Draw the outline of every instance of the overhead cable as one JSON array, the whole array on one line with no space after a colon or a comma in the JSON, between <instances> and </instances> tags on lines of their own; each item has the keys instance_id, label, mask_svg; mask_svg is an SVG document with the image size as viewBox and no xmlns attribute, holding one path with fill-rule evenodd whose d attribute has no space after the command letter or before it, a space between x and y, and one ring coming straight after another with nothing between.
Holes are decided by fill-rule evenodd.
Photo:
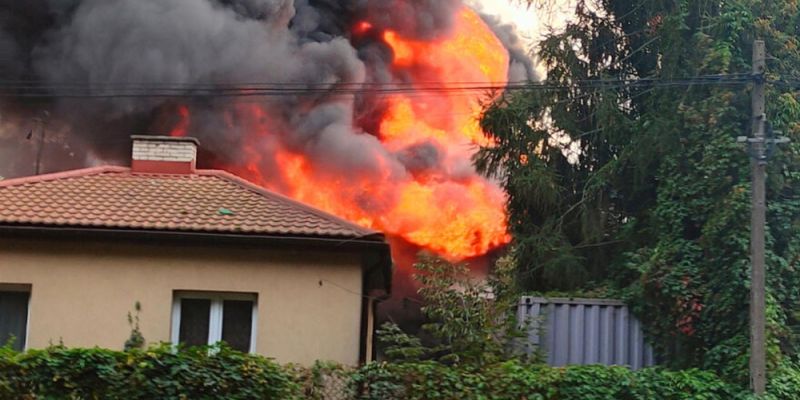
<instances>
[{"instance_id":1,"label":"overhead cable","mask_svg":"<svg viewBox=\"0 0 800 400\"><path fill-rule=\"evenodd\" d=\"M22 81L0 80L0 97L24 97L57 98L65 97L88 98L193 97L253 97L336 95L382 95L411 94L431 96L506 91L564 91L586 89L625 89L748 84L753 78L748 74L725 74L721 75L706 75L674 79L652 78L612 79L594 79L563 82L544 81L540 82L511 82L507 83L487 82L395 82L389 83L367 82L360 83L346 82L293 83L289 82L217 83L126 83L112 82L90 83L48 83L40 81Z\"/></svg>"}]
</instances>

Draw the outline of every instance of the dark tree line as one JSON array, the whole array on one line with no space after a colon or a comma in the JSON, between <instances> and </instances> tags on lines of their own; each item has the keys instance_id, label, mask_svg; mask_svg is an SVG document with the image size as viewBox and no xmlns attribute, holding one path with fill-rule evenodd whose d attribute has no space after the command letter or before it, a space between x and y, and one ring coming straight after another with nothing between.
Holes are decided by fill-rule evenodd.
<instances>
[{"instance_id":1,"label":"dark tree line","mask_svg":"<svg viewBox=\"0 0 800 400\"><path fill-rule=\"evenodd\" d=\"M800 12L795 1L578 1L575 20L543 41L537 53L548 69L546 85L504 95L488 107L480 123L497 143L480 150L474 161L480 170L501 180L509 196L507 205L518 265L516 282L526 291L570 291L609 290L625 298L645 323L656 347L671 365L713 368L734 379L746 379L748 331L750 180L748 156L735 137L750 134L750 86L741 81L749 79L751 46L756 37L767 41L769 79L786 80L800 78ZM795 328L800 308L800 134L800 93L788 83L768 85L767 110L772 126L794 141L775 152L768 173L768 318L771 338L770 359L772 367L796 354ZM636 79L672 80L682 84L615 84ZM708 84L695 78L719 74L730 76ZM601 80L602 84L575 84L588 80Z\"/></svg>"}]
</instances>

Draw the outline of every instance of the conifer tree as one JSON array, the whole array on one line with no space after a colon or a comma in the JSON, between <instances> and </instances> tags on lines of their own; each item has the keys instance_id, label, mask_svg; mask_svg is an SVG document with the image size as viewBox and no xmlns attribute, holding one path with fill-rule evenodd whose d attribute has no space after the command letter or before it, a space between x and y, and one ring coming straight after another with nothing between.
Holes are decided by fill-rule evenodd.
<instances>
[{"instance_id":1,"label":"conifer tree","mask_svg":"<svg viewBox=\"0 0 800 400\"><path fill-rule=\"evenodd\" d=\"M735 137L750 133L750 56L753 39L765 39L768 55L767 117L773 128L793 140L774 152L768 173L768 229L767 236L768 310L772 366L787 354L795 354L796 310L800 310L800 109L798 102L800 71L800 14L797 1L625 1L577 1L575 19L561 32L549 34L536 52L548 71L544 84L506 94L487 107L480 124L495 142L475 155L476 166L485 174L496 176L507 190L509 219L518 257L517 282L525 290L586 290L603 284L618 289L643 321L655 347L670 365L714 368L733 379L746 380L749 276L750 159Z\"/></svg>"}]
</instances>

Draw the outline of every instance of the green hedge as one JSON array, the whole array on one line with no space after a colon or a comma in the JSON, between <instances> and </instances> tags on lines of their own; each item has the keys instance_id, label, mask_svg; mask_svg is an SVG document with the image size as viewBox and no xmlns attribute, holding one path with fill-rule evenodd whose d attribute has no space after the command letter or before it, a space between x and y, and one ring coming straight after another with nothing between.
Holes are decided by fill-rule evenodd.
<instances>
[{"instance_id":1,"label":"green hedge","mask_svg":"<svg viewBox=\"0 0 800 400\"><path fill-rule=\"evenodd\" d=\"M282 399L298 397L298 387L292 374L276 363L266 358L244 354L224 347L183 349L175 353L168 345L147 349L122 352L96 348L88 349L57 347L20 353L0 347L0 399L50 398L55 399L218 399Z\"/></svg>"},{"instance_id":2,"label":"green hedge","mask_svg":"<svg viewBox=\"0 0 800 400\"><path fill-rule=\"evenodd\" d=\"M267 358L240 353L225 347L182 349L176 352L166 345L145 350L115 351L95 348L91 349L67 348L60 346L18 353L8 348L0 348L0 399L219 399L316 399L329 398L361 400L428 399L571 400L713 400L748 399L740 388L726 384L711 372L696 370L672 371L656 368L632 371L622 367L576 366L557 368L511 361L477 368L447 366L434 362L373 363L357 369L349 369L330 364L321 364L309 369L292 366L282 366ZM790 364L785 364L771 374L769 400L800 399L800 370Z\"/></svg>"},{"instance_id":3,"label":"green hedge","mask_svg":"<svg viewBox=\"0 0 800 400\"><path fill-rule=\"evenodd\" d=\"M699 370L671 371L655 368L633 371L623 367L589 366L574 366L559 368L538 365L531 366L511 361L477 370L454 368L435 363L393 364L374 364L361 369L356 375L356 381L362 388L361 399L474 399L579 400L677 400L681 399L724 400L744 398L739 390L722 382L715 374Z\"/></svg>"}]
</instances>

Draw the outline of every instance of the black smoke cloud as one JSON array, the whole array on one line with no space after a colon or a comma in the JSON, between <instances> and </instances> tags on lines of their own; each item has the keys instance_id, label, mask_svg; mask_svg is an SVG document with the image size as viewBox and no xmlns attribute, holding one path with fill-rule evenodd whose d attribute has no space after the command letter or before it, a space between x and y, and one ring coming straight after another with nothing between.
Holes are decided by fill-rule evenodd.
<instances>
[{"instance_id":1,"label":"black smoke cloud","mask_svg":"<svg viewBox=\"0 0 800 400\"><path fill-rule=\"evenodd\" d=\"M373 32L353 36L350 31L358 21L368 19L378 31L390 28L410 37L433 40L449 30L461 0L0 0L0 76L5 80L29 82L43 90L67 83L101 90L106 84L147 85L197 85L264 82L307 85L332 89L349 84L403 82L390 68L392 53ZM276 148L301 153L315 160L315 167L337 180L361 174L367 182L407 182L412 179L453 181L448 190L457 190L459 180L476 176L468 158L446 166L447 150L432 142L417 143L390 153L375 136L385 107L383 96L367 92L352 97L322 92L312 95L253 98L212 97L87 99L83 98L30 98L0 97L0 176L11 177L33 174L39 138L46 132L41 171L50 172L100 164L126 164L130 149L129 135L141 133L166 134L179 123L182 106L191 109L188 134L201 140L199 167L234 166L241 162L244 141L259 150L258 168L272 179L280 166L272 156ZM510 80L534 78L530 61L520 49L511 30L489 17L483 16L512 54ZM352 195L359 207L373 215L386 214L395 194L390 189L364 194L361 188L341 185L342 196ZM382 307L398 321L415 319L414 309L403 308L401 297L415 291L410 275L399 271L394 283L398 297ZM400 265L410 265L418 247L396 237L390 237ZM270 131L268 135L253 135L257 131Z\"/></svg>"},{"instance_id":2,"label":"black smoke cloud","mask_svg":"<svg viewBox=\"0 0 800 400\"><path fill-rule=\"evenodd\" d=\"M349 31L356 21L368 18L376 28L391 28L407 36L430 40L448 31L461 0L87 0L2 0L0 7L0 73L6 80L31 82L45 89L68 82L98 89L109 83L152 85L165 84L190 85L241 82L258 82L304 84L333 89L348 84L397 81L388 67L392 55L376 37L353 38ZM254 126L268 126L282 135L280 140L264 138L264 147L277 146L310 155L329 169L351 171L373 171L390 159L389 172L399 178L417 172L434 154L429 147L410 148L398 155L389 155L374 135L382 108L382 97L368 94L351 97L322 93L275 98L238 100L205 97L179 100L192 110L190 134L199 138L206 150L212 149L214 163L227 164L236 161L247 131ZM130 133L166 133L175 123L176 100L163 98L65 99L54 97L28 100L10 97L0 99L0 176L8 177L31 174L36 137L44 131L46 147L42 168L46 172L108 162L125 163ZM530 62L517 48L513 32L485 17L512 52L515 77L533 78ZM255 102L270 113L263 117L240 112L240 106Z\"/></svg>"}]
</instances>

